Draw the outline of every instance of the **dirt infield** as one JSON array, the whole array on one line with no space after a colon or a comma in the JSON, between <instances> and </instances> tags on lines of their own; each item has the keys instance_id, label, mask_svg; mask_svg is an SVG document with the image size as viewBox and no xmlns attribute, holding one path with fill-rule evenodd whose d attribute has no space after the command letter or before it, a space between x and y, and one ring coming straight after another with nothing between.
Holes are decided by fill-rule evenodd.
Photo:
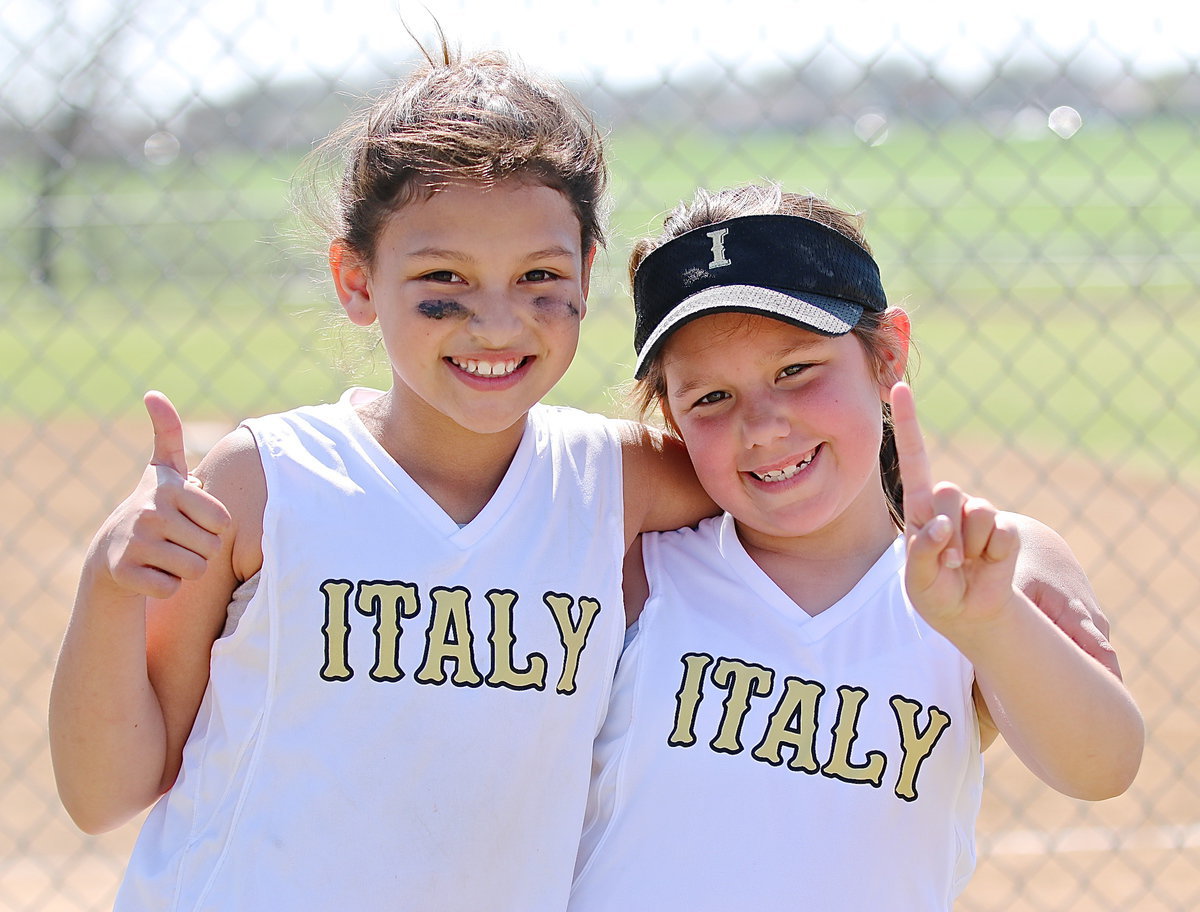
<instances>
[{"instance_id":1,"label":"dirt infield","mask_svg":"<svg viewBox=\"0 0 1200 912\"><path fill-rule=\"evenodd\" d=\"M1200 602L1200 485L1144 470L1111 469L1068 455L1032 462L1027 455L960 444L953 450L934 448L935 469L1010 507L1042 518L1063 532L1087 568L1112 623L1125 674L1145 714L1150 735L1142 772L1128 795L1099 805L1070 801L1039 784L1001 745L989 751L987 796L979 826L980 868L958 907L962 910L1125 910L1173 912L1200 908L1200 776L1194 758L1200 748L1200 713L1195 686L1200 677L1200 637L1187 622ZM72 424L0 426L0 517L3 521L0 570L6 583L0 618L0 693L4 693L0 843L0 911L108 909L136 827L94 840L79 835L57 805L45 742L45 711L50 675L87 540L102 517L134 483L149 450L148 433L141 422L111 426ZM203 447L224 429L209 426L189 428L189 442Z\"/></svg>"}]
</instances>

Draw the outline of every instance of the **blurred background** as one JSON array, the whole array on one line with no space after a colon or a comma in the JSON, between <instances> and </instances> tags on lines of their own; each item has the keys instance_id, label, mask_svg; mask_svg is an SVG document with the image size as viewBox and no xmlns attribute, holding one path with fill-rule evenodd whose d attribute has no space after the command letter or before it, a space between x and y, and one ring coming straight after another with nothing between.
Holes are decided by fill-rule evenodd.
<instances>
[{"instance_id":1,"label":"blurred background","mask_svg":"<svg viewBox=\"0 0 1200 912\"><path fill-rule=\"evenodd\" d=\"M770 179L862 211L892 301L911 310L920 358L914 381L938 471L997 502L1054 524L1079 555L1111 620L1126 679L1145 712L1150 737L1140 777L1126 796L1093 806L1050 792L999 745L990 751L978 870L958 909L1189 910L1200 908L1199 635L1192 624L1200 598L1200 310L1200 12L1168 0L1149 0L1117 10L1056 0L986 6L944 3L609 0L427 1L428 8L466 52L497 47L563 79L594 112L609 136L615 205L611 241L599 260L579 359L551 399L618 414L632 359L625 260L633 238L658 230L664 211L695 190ZM44 725L50 676L87 541L104 516L134 485L151 450L141 392L162 388L185 416L193 460L244 416L336 397L348 384L387 384L383 358L342 328L317 243L291 205L301 159L365 97L413 66L415 49L401 22L432 43L430 13L408 0L205 0L0 0L0 731L0 910L108 909L137 825L97 839L79 835L56 802Z\"/></svg>"}]
</instances>

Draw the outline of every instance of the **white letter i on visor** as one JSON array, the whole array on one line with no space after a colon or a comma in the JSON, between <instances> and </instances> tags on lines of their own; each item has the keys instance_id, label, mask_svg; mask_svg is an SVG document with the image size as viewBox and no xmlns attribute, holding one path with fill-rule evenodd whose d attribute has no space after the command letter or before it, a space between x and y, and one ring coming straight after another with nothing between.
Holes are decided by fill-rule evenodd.
<instances>
[{"instance_id":1,"label":"white letter i on visor","mask_svg":"<svg viewBox=\"0 0 1200 912\"><path fill-rule=\"evenodd\" d=\"M731 265L731 261L726 258L724 246L724 239L730 229L724 228L706 233L712 241L712 261L707 268L711 269Z\"/></svg>"}]
</instances>

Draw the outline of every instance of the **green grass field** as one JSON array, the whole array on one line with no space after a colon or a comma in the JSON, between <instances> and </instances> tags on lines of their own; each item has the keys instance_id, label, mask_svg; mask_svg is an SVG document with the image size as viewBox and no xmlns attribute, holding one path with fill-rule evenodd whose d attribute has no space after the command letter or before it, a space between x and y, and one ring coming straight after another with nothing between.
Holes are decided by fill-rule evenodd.
<instances>
[{"instance_id":1,"label":"green grass field","mask_svg":"<svg viewBox=\"0 0 1200 912\"><path fill-rule=\"evenodd\" d=\"M1200 317L1192 306L1200 263L1200 234L1195 187L1200 187L1200 147L1191 124L1167 121L1126 129L1085 129L1074 138L1002 143L973 125L931 134L900 124L883 145L851 144L823 134L733 136L687 133L622 132L611 138L616 208L609 251L600 259L581 355L551 399L612 411L611 388L629 376L629 318L623 267L630 240L655 229L663 210L702 184L713 188L773 176L790 189L811 190L868 213L867 227L892 300L911 309L922 361L916 380L926 423L935 432L978 435L1017 434L1024 441L1110 453L1188 454L1196 448ZM7 254L0 262L0 416L39 420L89 413L113 418L139 410L142 389L161 387L192 417L236 417L330 396L352 380L387 384L378 357L343 367L327 289L304 278L314 268L287 208L287 182L298 162L224 155L196 167L153 168L83 162L72 171L53 207L60 238L54 290L30 283L34 173L14 161L0 173L0 215L11 228Z\"/></svg>"}]
</instances>

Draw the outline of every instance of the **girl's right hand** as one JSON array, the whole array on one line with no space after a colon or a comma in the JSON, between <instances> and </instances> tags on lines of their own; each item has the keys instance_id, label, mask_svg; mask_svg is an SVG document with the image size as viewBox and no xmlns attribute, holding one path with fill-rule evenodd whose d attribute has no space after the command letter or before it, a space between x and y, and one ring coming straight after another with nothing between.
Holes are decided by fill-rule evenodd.
<instances>
[{"instance_id":1,"label":"girl's right hand","mask_svg":"<svg viewBox=\"0 0 1200 912\"><path fill-rule=\"evenodd\" d=\"M232 524L228 510L217 498L204 491L198 479L189 475L185 453L182 423L174 406L164 394L150 390L143 399L152 423L154 435L153 455L136 489L104 522L94 541L91 560L93 584L104 586L105 577L121 595L166 598L178 589L182 580L196 580L204 574L209 561L221 548L221 536Z\"/></svg>"}]
</instances>

